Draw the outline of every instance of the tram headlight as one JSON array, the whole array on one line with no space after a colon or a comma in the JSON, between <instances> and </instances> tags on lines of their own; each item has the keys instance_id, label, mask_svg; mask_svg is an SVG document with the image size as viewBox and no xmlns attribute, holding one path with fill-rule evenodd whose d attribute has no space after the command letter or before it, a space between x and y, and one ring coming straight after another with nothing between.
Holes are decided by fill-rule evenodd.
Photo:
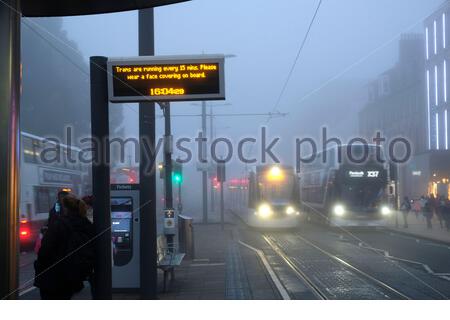
<instances>
[{"instance_id":1,"label":"tram headlight","mask_svg":"<svg viewBox=\"0 0 450 320\"><path fill-rule=\"evenodd\" d=\"M387 206L382 206L381 211L381 212L383 216L387 216L391 214L391 209Z\"/></svg>"},{"instance_id":2,"label":"tram headlight","mask_svg":"<svg viewBox=\"0 0 450 320\"><path fill-rule=\"evenodd\" d=\"M345 209L343 205L339 204L338 204L333 207L333 212L335 215L340 217L344 215L345 213Z\"/></svg>"},{"instance_id":3,"label":"tram headlight","mask_svg":"<svg viewBox=\"0 0 450 320\"><path fill-rule=\"evenodd\" d=\"M269 218L272 214L273 213L271 207L267 204L261 204L258 208L258 216L260 216L262 218Z\"/></svg>"},{"instance_id":4,"label":"tram headlight","mask_svg":"<svg viewBox=\"0 0 450 320\"><path fill-rule=\"evenodd\" d=\"M287 215L292 215L297 214L298 216L298 211L292 206L288 206L285 211Z\"/></svg>"}]
</instances>

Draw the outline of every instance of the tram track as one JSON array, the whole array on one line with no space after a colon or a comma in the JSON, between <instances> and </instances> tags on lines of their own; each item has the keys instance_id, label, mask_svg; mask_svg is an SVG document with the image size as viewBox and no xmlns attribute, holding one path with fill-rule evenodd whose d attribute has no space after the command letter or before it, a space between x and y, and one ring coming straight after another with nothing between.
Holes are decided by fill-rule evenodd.
<instances>
[{"instance_id":1,"label":"tram track","mask_svg":"<svg viewBox=\"0 0 450 320\"><path fill-rule=\"evenodd\" d=\"M412 298L389 285L385 282L371 275L345 260L329 252L306 239L296 233L296 238L302 241L308 246L314 250L316 255L321 258L325 257L329 260L336 262L341 268L336 270L336 277L342 276L343 269L346 271L346 276L355 277L355 281L364 282L365 289L369 291L375 299L395 299L408 300ZM262 237L276 254L283 260L288 267L302 282L306 284L313 294L319 299L325 300L328 299L340 299L347 298L338 294L332 294L327 286L320 281L320 273L314 275L304 268L299 262L298 258L289 254L288 250L282 247L274 236L263 234ZM323 277L329 277L329 273ZM355 296L354 299L360 298ZM345 290L343 292L349 292Z\"/></svg>"},{"instance_id":2,"label":"tram track","mask_svg":"<svg viewBox=\"0 0 450 320\"><path fill-rule=\"evenodd\" d=\"M283 250L267 236L263 234L263 238L268 244L271 248L285 263L293 272L311 291L318 299L323 300L327 300L328 298L326 294L322 291L320 287L315 284L315 282L310 279Z\"/></svg>"}]
</instances>

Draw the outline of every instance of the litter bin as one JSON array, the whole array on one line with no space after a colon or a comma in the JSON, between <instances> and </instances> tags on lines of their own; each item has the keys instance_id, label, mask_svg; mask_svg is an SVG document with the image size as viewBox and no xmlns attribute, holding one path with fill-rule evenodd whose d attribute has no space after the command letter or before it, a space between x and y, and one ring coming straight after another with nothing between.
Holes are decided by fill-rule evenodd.
<instances>
[{"instance_id":1,"label":"litter bin","mask_svg":"<svg viewBox=\"0 0 450 320\"><path fill-rule=\"evenodd\" d=\"M191 260L195 258L194 241L193 218L188 216L182 215L178 215L179 240L179 251L186 254L186 258Z\"/></svg>"}]
</instances>

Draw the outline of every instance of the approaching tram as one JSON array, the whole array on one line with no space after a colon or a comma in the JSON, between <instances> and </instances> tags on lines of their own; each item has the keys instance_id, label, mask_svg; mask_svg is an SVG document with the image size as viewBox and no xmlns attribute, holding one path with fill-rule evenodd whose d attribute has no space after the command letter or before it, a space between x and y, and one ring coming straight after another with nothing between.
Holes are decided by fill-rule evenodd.
<instances>
[{"instance_id":1,"label":"approaching tram","mask_svg":"<svg viewBox=\"0 0 450 320\"><path fill-rule=\"evenodd\" d=\"M255 171L251 171L247 177L243 179L233 179L228 183L227 202L230 210L237 215L247 224L252 227L269 228L293 228L298 226L300 213L299 210L299 189L298 180L292 167L279 165L264 165L257 166Z\"/></svg>"},{"instance_id":2,"label":"approaching tram","mask_svg":"<svg viewBox=\"0 0 450 320\"><path fill-rule=\"evenodd\" d=\"M343 145L326 151L326 162L323 153L318 154L313 162L306 164L302 164L300 172L300 196L303 210L308 213L308 218L323 222L331 226L378 226L385 225L392 212L388 199L388 164L385 160L380 146L372 145ZM360 159L366 161L357 164L353 159Z\"/></svg>"}]
</instances>

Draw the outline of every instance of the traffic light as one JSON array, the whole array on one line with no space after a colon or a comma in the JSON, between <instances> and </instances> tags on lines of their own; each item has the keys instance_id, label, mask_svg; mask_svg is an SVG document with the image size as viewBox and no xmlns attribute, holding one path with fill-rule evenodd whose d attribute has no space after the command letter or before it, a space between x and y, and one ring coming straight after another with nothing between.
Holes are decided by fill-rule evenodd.
<instances>
[{"instance_id":1,"label":"traffic light","mask_svg":"<svg viewBox=\"0 0 450 320\"><path fill-rule=\"evenodd\" d=\"M177 184L181 184L183 182L182 165L176 161L173 161L172 164L172 179L173 183Z\"/></svg>"},{"instance_id":2,"label":"traffic light","mask_svg":"<svg viewBox=\"0 0 450 320\"><path fill-rule=\"evenodd\" d=\"M181 184L183 181L182 164L177 162L177 161L172 160L172 182L176 184ZM160 175L160 179L165 179L165 168L164 163L159 163L158 167Z\"/></svg>"}]
</instances>

